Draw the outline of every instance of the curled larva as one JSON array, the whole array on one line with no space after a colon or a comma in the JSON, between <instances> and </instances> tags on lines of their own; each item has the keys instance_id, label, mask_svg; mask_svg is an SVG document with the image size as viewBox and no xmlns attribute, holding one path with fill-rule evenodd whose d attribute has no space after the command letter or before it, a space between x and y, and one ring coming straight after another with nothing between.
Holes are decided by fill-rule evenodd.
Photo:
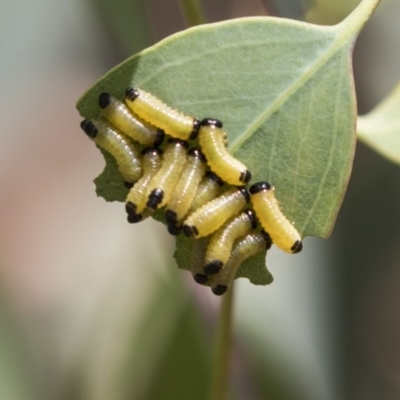
<instances>
[{"instance_id":1,"label":"curled larva","mask_svg":"<svg viewBox=\"0 0 400 400\"><path fill-rule=\"evenodd\" d=\"M204 270L207 275L217 274L224 266L228 260L235 240L244 235L257 226L257 222L254 213L249 209L227 221L224 225L211 235L209 245L208 245L204 261Z\"/></svg>"},{"instance_id":2,"label":"curled larva","mask_svg":"<svg viewBox=\"0 0 400 400\"><path fill-rule=\"evenodd\" d=\"M223 269L216 275L209 276L210 285L213 293L217 295L221 295L225 293L232 283L243 261L248 258L258 253L269 249L271 245L270 236L263 231L260 233L251 233L247 234L243 237L235 242L233 249L228 261Z\"/></svg>"},{"instance_id":3,"label":"curled larva","mask_svg":"<svg viewBox=\"0 0 400 400\"><path fill-rule=\"evenodd\" d=\"M188 216L183 225L183 232L186 236L198 238L206 236L214 232L218 229L231 217L239 213L244 206L249 202L249 195L245 187L237 187L229 190L213 200L210 201Z\"/></svg>"},{"instance_id":4,"label":"curled larva","mask_svg":"<svg viewBox=\"0 0 400 400\"><path fill-rule=\"evenodd\" d=\"M187 140L196 138L199 130L199 120L193 117L184 114L170 107L153 95L140 89L130 87L126 89L125 95L126 95L125 101L127 105L136 115L155 126L161 129L167 134L175 138L183 140Z\"/></svg>"},{"instance_id":5,"label":"curled larva","mask_svg":"<svg viewBox=\"0 0 400 400\"><path fill-rule=\"evenodd\" d=\"M186 161L188 144L182 140L174 139L170 139L164 150L164 153L161 167L150 182L147 189L146 194L147 200L146 207L152 210L155 210L162 207L167 204L180 177Z\"/></svg>"},{"instance_id":6,"label":"curled larva","mask_svg":"<svg viewBox=\"0 0 400 400\"><path fill-rule=\"evenodd\" d=\"M129 138L127 137L104 121L100 120L83 120L80 125L83 130L98 146L111 154L116 160L120 172L127 187L132 187L134 183L138 181L142 174L141 159L139 152Z\"/></svg>"},{"instance_id":7,"label":"curled larva","mask_svg":"<svg viewBox=\"0 0 400 400\"><path fill-rule=\"evenodd\" d=\"M274 194L274 190L268 182L259 182L252 185L249 189L251 195L251 199L255 213L265 231L269 233L274 244L278 246L282 250L289 253L297 253L301 251L303 247L301 236L293 225L285 216L282 212L276 199Z\"/></svg>"},{"instance_id":8,"label":"curled larva","mask_svg":"<svg viewBox=\"0 0 400 400\"><path fill-rule=\"evenodd\" d=\"M215 198L220 194L223 183L221 179L211 171L208 171L203 178L198 187L196 191L195 196L193 200L190 208L188 212L188 215L204 205Z\"/></svg>"},{"instance_id":9,"label":"curled larva","mask_svg":"<svg viewBox=\"0 0 400 400\"><path fill-rule=\"evenodd\" d=\"M188 153L187 160L180 177L166 206L166 210L165 214L169 232L175 235L180 234L181 222L187 214L189 209L196 194L197 187L205 173L206 167L206 161L201 151L195 148L191 148Z\"/></svg>"},{"instance_id":10,"label":"curled larva","mask_svg":"<svg viewBox=\"0 0 400 400\"><path fill-rule=\"evenodd\" d=\"M99 95L99 105L103 116L123 133L144 146L156 147L161 144L164 138L164 131L141 120L133 114L124 103L104 92Z\"/></svg>"},{"instance_id":11,"label":"curled larva","mask_svg":"<svg viewBox=\"0 0 400 400\"><path fill-rule=\"evenodd\" d=\"M126 199L125 204L126 211L128 214L128 221L131 223L139 222L150 214L146 208L147 197L146 196L148 186L151 181L160 168L162 163L162 153L160 149L154 148L145 148L142 152L142 163L143 175L130 191Z\"/></svg>"},{"instance_id":12,"label":"curled larva","mask_svg":"<svg viewBox=\"0 0 400 400\"><path fill-rule=\"evenodd\" d=\"M250 181L251 177L251 174L247 167L229 153L226 147L226 134L222 129L222 123L215 119L202 119L199 134L199 144L206 158L211 170L217 174L222 180L232 185L241 185Z\"/></svg>"}]
</instances>

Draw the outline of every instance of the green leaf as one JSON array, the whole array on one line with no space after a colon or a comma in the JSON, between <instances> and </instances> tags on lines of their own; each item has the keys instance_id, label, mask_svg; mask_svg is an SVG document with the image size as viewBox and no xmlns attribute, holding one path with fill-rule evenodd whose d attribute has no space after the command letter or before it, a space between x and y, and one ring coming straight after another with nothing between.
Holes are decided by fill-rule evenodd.
<instances>
[{"instance_id":1,"label":"green leaf","mask_svg":"<svg viewBox=\"0 0 400 400\"><path fill-rule=\"evenodd\" d=\"M129 191L125 186L121 175L118 169L117 163L113 157L107 152L100 149L106 161L106 165L103 171L94 181L96 188L96 193L99 197L103 197L107 201L111 202L116 201L124 202L126 198Z\"/></svg>"},{"instance_id":2,"label":"green leaf","mask_svg":"<svg viewBox=\"0 0 400 400\"><path fill-rule=\"evenodd\" d=\"M378 106L365 116L358 116L357 128L358 138L363 142L393 162L400 163L400 81L388 97L383 100Z\"/></svg>"},{"instance_id":3,"label":"green leaf","mask_svg":"<svg viewBox=\"0 0 400 400\"><path fill-rule=\"evenodd\" d=\"M364 0L358 8L342 23L333 27L323 27L289 20L263 17L240 19L196 27L174 35L122 63L102 78L80 99L77 106L82 116L90 118L99 116L97 98L100 92L107 91L121 99L127 86L137 86L151 92L170 105L199 118L214 117L222 120L227 131L230 151L248 166L253 175L253 182L267 180L275 186L277 196L285 213L303 236L311 235L325 238L329 236L342 201L350 174L354 152L356 111L351 62L351 52L357 35L380 0ZM261 276L264 265L255 262L248 277ZM188 268L182 258L178 258L179 267ZM179 239L178 254L185 242Z\"/></svg>"}]
</instances>

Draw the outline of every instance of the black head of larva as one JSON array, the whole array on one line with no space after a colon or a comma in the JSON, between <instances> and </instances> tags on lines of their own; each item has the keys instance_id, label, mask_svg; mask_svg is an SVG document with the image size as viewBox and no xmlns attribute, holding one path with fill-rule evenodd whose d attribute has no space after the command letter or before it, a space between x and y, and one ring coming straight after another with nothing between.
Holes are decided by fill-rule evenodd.
<instances>
[{"instance_id":1,"label":"black head of larva","mask_svg":"<svg viewBox=\"0 0 400 400\"><path fill-rule=\"evenodd\" d=\"M250 181L252 176L250 171L248 170L244 171L246 172L241 172L240 174L240 178L239 178L241 182L245 184L249 182Z\"/></svg>"},{"instance_id":2,"label":"black head of larva","mask_svg":"<svg viewBox=\"0 0 400 400\"><path fill-rule=\"evenodd\" d=\"M206 174L206 176L207 178L212 180L216 182L219 186L222 186L223 184L223 180L220 178L214 173L212 171L208 171Z\"/></svg>"},{"instance_id":3,"label":"black head of larva","mask_svg":"<svg viewBox=\"0 0 400 400\"><path fill-rule=\"evenodd\" d=\"M267 182L258 182L250 186L249 191L251 194L255 194L260 192L263 191L271 190L272 186Z\"/></svg>"},{"instance_id":4,"label":"black head of larva","mask_svg":"<svg viewBox=\"0 0 400 400\"><path fill-rule=\"evenodd\" d=\"M208 275L213 275L218 273L221 269L223 265L223 263L219 260L213 260L213 261L207 264L204 268L205 273Z\"/></svg>"},{"instance_id":5,"label":"black head of larva","mask_svg":"<svg viewBox=\"0 0 400 400\"><path fill-rule=\"evenodd\" d=\"M137 223L142 221L142 215L138 214L129 214L127 217L127 221L130 223Z\"/></svg>"},{"instance_id":6,"label":"black head of larva","mask_svg":"<svg viewBox=\"0 0 400 400\"><path fill-rule=\"evenodd\" d=\"M174 138L170 138L168 141L168 143L177 144L183 147L188 148L189 146L187 142L183 140Z\"/></svg>"},{"instance_id":7,"label":"black head of larva","mask_svg":"<svg viewBox=\"0 0 400 400\"><path fill-rule=\"evenodd\" d=\"M162 129L158 129L157 132L156 138L153 144L154 147L157 147L161 145L164 140L165 136L165 133Z\"/></svg>"},{"instance_id":8,"label":"black head of larva","mask_svg":"<svg viewBox=\"0 0 400 400\"><path fill-rule=\"evenodd\" d=\"M293 245L291 248L292 253L295 254L299 253L303 248L303 245L301 240L297 240Z\"/></svg>"},{"instance_id":9,"label":"black head of larva","mask_svg":"<svg viewBox=\"0 0 400 400\"><path fill-rule=\"evenodd\" d=\"M126 203L125 208L127 214L130 215L136 215L137 206L133 203L130 201Z\"/></svg>"},{"instance_id":10,"label":"black head of larva","mask_svg":"<svg viewBox=\"0 0 400 400\"><path fill-rule=\"evenodd\" d=\"M176 236L180 234L182 230L182 228L181 226L174 223L172 224L168 224L167 227L168 232L172 235Z\"/></svg>"},{"instance_id":11,"label":"black head of larva","mask_svg":"<svg viewBox=\"0 0 400 400\"><path fill-rule=\"evenodd\" d=\"M197 138L201 124L200 120L194 118L193 123L193 129L189 138L191 140L195 140Z\"/></svg>"},{"instance_id":12,"label":"black head of larva","mask_svg":"<svg viewBox=\"0 0 400 400\"><path fill-rule=\"evenodd\" d=\"M218 285L214 287L213 286L212 291L214 294L219 296L224 294L227 290L229 288L225 285Z\"/></svg>"},{"instance_id":13,"label":"black head of larva","mask_svg":"<svg viewBox=\"0 0 400 400\"><path fill-rule=\"evenodd\" d=\"M248 209L244 211L248 217L250 222L251 222L251 228L254 229L257 227L257 220L253 211L249 209Z\"/></svg>"},{"instance_id":14,"label":"black head of larva","mask_svg":"<svg viewBox=\"0 0 400 400\"><path fill-rule=\"evenodd\" d=\"M98 132L98 130L97 128L92 121L85 119L79 124L84 132L91 138L95 138Z\"/></svg>"},{"instance_id":15,"label":"black head of larva","mask_svg":"<svg viewBox=\"0 0 400 400\"><path fill-rule=\"evenodd\" d=\"M265 246L266 250L270 249L273 243L271 238L269 234L264 230L262 230L261 233L265 241Z\"/></svg>"},{"instance_id":16,"label":"black head of larva","mask_svg":"<svg viewBox=\"0 0 400 400\"><path fill-rule=\"evenodd\" d=\"M98 99L98 103L100 107L100 108L104 109L110 105L111 101L111 97L108 93L104 92L100 94Z\"/></svg>"},{"instance_id":17,"label":"black head of larva","mask_svg":"<svg viewBox=\"0 0 400 400\"><path fill-rule=\"evenodd\" d=\"M208 279L207 275L198 273L196 273L193 277L196 283L201 284L203 285L207 283Z\"/></svg>"},{"instance_id":18,"label":"black head of larva","mask_svg":"<svg viewBox=\"0 0 400 400\"><path fill-rule=\"evenodd\" d=\"M243 186L238 186L237 188L239 192L243 195L247 203L250 202L250 196L248 190Z\"/></svg>"},{"instance_id":19,"label":"black head of larva","mask_svg":"<svg viewBox=\"0 0 400 400\"><path fill-rule=\"evenodd\" d=\"M201 126L214 126L218 128L222 128L223 126L223 122L217 119L211 118L204 118L200 123Z\"/></svg>"},{"instance_id":20,"label":"black head of larva","mask_svg":"<svg viewBox=\"0 0 400 400\"><path fill-rule=\"evenodd\" d=\"M160 156L162 154L162 150L158 149L160 148L147 147L143 149L141 153L142 155L153 154L151 155L156 155Z\"/></svg>"},{"instance_id":21,"label":"black head of larva","mask_svg":"<svg viewBox=\"0 0 400 400\"><path fill-rule=\"evenodd\" d=\"M164 196L164 191L160 189L154 189L150 194L148 198L147 205L146 203L147 208L151 209L152 210L156 210L158 206L162 201Z\"/></svg>"},{"instance_id":22,"label":"black head of larva","mask_svg":"<svg viewBox=\"0 0 400 400\"><path fill-rule=\"evenodd\" d=\"M140 93L139 92L136 88L130 87L128 87L125 92L125 96L127 100L133 101L137 98L138 98Z\"/></svg>"},{"instance_id":23,"label":"black head of larva","mask_svg":"<svg viewBox=\"0 0 400 400\"><path fill-rule=\"evenodd\" d=\"M190 148L188 152L188 155L199 159L204 162L208 161L206 159L206 158L203 153L199 149L195 148Z\"/></svg>"},{"instance_id":24,"label":"black head of larva","mask_svg":"<svg viewBox=\"0 0 400 400\"><path fill-rule=\"evenodd\" d=\"M190 237L196 237L198 234L198 230L195 226L183 225L183 226L182 230L185 236Z\"/></svg>"}]
</instances>

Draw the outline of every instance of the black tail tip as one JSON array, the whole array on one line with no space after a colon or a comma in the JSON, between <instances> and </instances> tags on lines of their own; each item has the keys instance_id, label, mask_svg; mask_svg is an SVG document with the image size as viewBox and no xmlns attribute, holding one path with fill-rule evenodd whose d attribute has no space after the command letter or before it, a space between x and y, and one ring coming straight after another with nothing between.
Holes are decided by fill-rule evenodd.
<instances>
[{"instance_id":1,"label":"black tail tip","mask_svg":"<svg viewBox=\"0 0 400 400\"><path fill-rule=\"evenodd\" d=\"M262 230L261 233L262 234L265 241L265 246L266 250L269 250L271 248L272 244L273 243L271 238L269 234L264 230Z\"/></svg>"},{"instance_id":2,"label":"black tail tip","mask_svg":"<svg viewBox=\"0 0 400 400\"><path fill-rule=\"evenodd\" d=\"M207 264L204 268L205 273L208 275L212 275L216 274L222 269L223 263L219 260L213 260L213 261Z\"/></svg>"},{"instance_id":3,"label":"black tail tip","mask_svg":"<svg viewBox=\"0 0 400 400\"><path fill-rule=\"evenodd\" d=\"M155 140L153 144L154 147L158 147L163 143L165 136L165 132L163 130L159 129L158 128Z\"/></svg>"},{"instance_id":4,"label":"black tail tip","mask_svg":"<svg viewBox=\"0 0 400 400\"><path fill-rule=\"evenodd\" d=\"M271 190L272 186L267 182L257 182L250 186L249 191L251 194L255 194L260 192L263 191Z\"/></svg>"},{"instance_id":5,"label":"black tail tip","mask_svg":"<svg viewBox=\"0 0 400 400\"><path fill-rule=\"evenodd\" d=\"M104 92L102 92L99 96L98 102L100 107L101 108L103 109L107 107L111 102L111 97L108 93Z\"/></svg>"},{"instance_id":6,"label":"black tail tip","mask_svg":"<svg viewBox=\"0 0 400 400\"><path fill-rule=\"evenodd\" d=\"M227 290L229 288L225 285L220 285L220 284L213 287L212 286L212 291L214 294L219 296L224 294Z\"/></svg>"},{"instance_id":7,"label":"black tail tip","mask_svg":"<svg viewBox=\"0 0 400 400\"><path fill-rule=\"evenodd\" d=\"M131 189L134 185L134 183L130 182L124 181L124 185L127 189Z\"/></svg>"},{"instance_id":8,"label":"black tail tip","mask_svg":"<svg viewBox=\"0 0 400 400\"><path fill-rule=\"evenodd\" d=\"M130 201L128 201L125 205L125 209L127 214L130 215L136 215L137 206L133 203Z\"/></svg>"},{"instance_id":9,"label":"black tail tip","mask_svg":"<svg viewBox=\"0 0 400 400\"><path fill-rule=\"evenodd\" d=\"M95 138L98 132L98 130L94 123L91 121L87 119L84 119L80 124L81 129L85 132L87 136L93 139L94 138Z\"/></svg>"},{"instance_id":10,"label":"black tail tip","mask_svg":"<svg viewBox=\"0 0 400 400\"><path fill-rule=\"evenodd\" d=\"M245 184L247 184L251 179L252 175L250 171L249 170L245 170L247 171L241 173L240 177L240 181Z\"/></svg>"},{"instance_id":11,"label":"black tail tip","mask_svg":"<svg viewBox=\"0 0 400 400\"><path fill-rule=\"evenodd\" d=\"M125 96L127 100L133 101L137 98L139 97L139 93L138 89L137 89L133 87L128 87L125 92Z\"/></svg>"},{"instance_id":12,"label":"black tail tip","mask_svg":"<svg viewBox=\"0 0 400 400\"><path fill-rule=\"evenodd\" d=\"M208 282L208 278L207 275L198 273L197 273L193 275L193 277L196 283L203 285L207 283Z\"/></svg>"},{"instance_id":13,"label":"black tail tip","mask_svg":"<svg viewBox=\"0 0 400 400\"><path fill-rule=\"evenodd\" d=\"M148 198L147 205L146 203L147 208L151 209L152 210L156 210L161 202L162 202L164 195L164 191L160 189L154 189L150 194Z\"/></svg>"},{"instance_id":14,"label":"black tail tip","mask_svg":"<svg viewBox=\"0 0 400 400\"><path fill-rule=\"evenodd\" d=\"M128 222L134 224L132 223L137 223L142 221L142 215L138 214L128 214L127 219Z\"/></svg>"},{"instance_id":15,"label":"black tail tip","mask_svg":"<svg viewBox=\"0 0 400 400\"><path fill-rule=\"evenodd\" d=\"M196 227L195 226L183 225L183 226L182 230L184 235L188 237L192 237L192 238L197 236L198 235L198 231Z\"/></svg>"},{"instance_id":16,"label":"black tail tip","mask_svg":"<svg viewBox=\"0 0 400 400\"><path fill-rule=\"evenodd\" d=\"M204 119L200 121L200 126L214 126L218 128L222 128L223 126L223 122L217 119L211 118L204 118Z\"/></svg>"},{"instance_id":17,"label":"black tail tip","mask_svg":"<svg viewBox=\"0 0 400 400\"><path fill-rule=\"evenodd\" d=\"M174 223L172 224L168 224L167 227L168 231L171 235L176 236L180 234L182 230L182 227Z\"/></svg>"},{"instance_id":18,"label":"black tail tip","mask_svg":"<svg viewBox=\"0 0 400 400\"><path fill-rule=\"evenodd\" d=\"M170 209L167 209L165 212L165 218L167 222L167 224L171 224L172 225L177 223L177 213L174 211Z\"/></svg>"},{"instance_id":19,"label":"black tail tip","mask_svg":"<svg viewBox=\"0 0 400 400\"><path fill-rule=\"evenodd\" d=\"M297 240L293 245L291 248L292 254L296 254L302 251L303 247L303 244L301 240Z\"/></svg>"}]
</instances>

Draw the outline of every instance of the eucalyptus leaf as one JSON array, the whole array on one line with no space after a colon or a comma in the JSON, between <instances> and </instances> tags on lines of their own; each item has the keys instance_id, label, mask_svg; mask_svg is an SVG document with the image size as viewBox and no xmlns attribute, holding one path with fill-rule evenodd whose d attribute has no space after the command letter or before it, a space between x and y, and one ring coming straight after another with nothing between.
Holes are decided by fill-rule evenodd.
<instances>
[{"instance_id":1,"label":"eucalyptus leaf","mask_svg":"<svg viewBox=\"0 0 400 400\"><path fill-rule=\"evenodd\" d=\"M333 27L323 27L295 21L266 17L245 18L195 27L174 35L125 61L100 79L79 101L77 107L82 116L89 118L99 117L98 96L104 90L122 100L126 86L137 86L152 93L171 106L198 118L213 117L222 120L228 135L229 151L246 164L253 175L253 182L265 180L273 184L284 212L295 225L303 237L310 235L325 238L329 236L342 201L351 170L355 144L356 107L351 62L351 53L356 37L380 0L364 0L358 8L340 24ZM264 265L260 262L250 263L248 278L255 283L266 284L271 281L270 275L264 273L265 279L260 279ZM178 240L177 254L185 250L184 240ZM188 268L182 257L176 257L181 268Z\"/></svg>"},{"instance_id":2,"label":"eucalyptus leaf","mask_svg":"<svg viewBox=\"0 0 400 400\"><path fill-rule=\"evenodd\" d=\"M358 117L357 128L358 138L363 142L393 162L400 163L400 81L393 91L379 104L371 112L364 116Z\"/></svg>"}]
</instances>

